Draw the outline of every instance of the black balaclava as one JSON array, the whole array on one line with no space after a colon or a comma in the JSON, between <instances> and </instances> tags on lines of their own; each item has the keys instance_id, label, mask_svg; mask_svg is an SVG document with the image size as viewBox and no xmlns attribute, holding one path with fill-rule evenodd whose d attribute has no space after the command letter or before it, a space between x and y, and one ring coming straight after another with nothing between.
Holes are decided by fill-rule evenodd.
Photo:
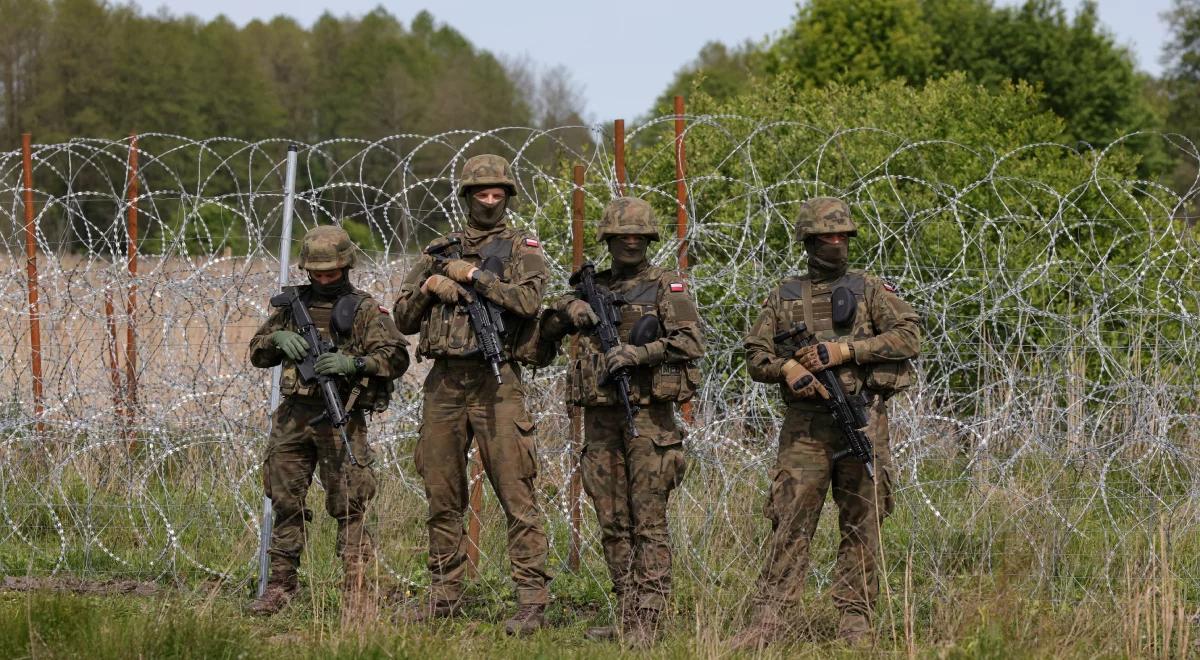
<instances>
[{"instance_id":1,"label":"black balaclava","mask_svg":"<svg viewBox=\"0 0 1200 660\"><path fill-rule=\"evenodd\" d=\"M619 277L626 277L642 270L647 263L647 256L649 240L640 241L640 247L634 249L628 248L620 236L613 236L606 241L611 255L613 272Z\"/></svg>"},{"instance_id":2,"label":"black balaclava","mask_svg":"<svg viewBox=\"0 0 1200 660\"><path fill-rule=\"evenodd\" d=\"M489 230L503 224L508 203L511 193L505 197L504 201L492 206L485 205L474 197L474 193L479 189L477 188L467 190L468 213L470 225L478 229Z\"/></svg>"},{"instance_id":3,"label":"black balaclava","mask_svg":"<svg viewBox=\"0 0 1200 660\"><path fill-rule=\"evenodd\" d=\"M849 237L846 241L834 244L821 241L817 236L811 236L805 239L805 246L808 257L808 268L814 279L818 281L838 278L846 272L848 265L848 253Z\"/></svg>"},{"instance_id":4,"label":"black balaclava","mask_svg":"<svg viewBox=\"0 0 1200 660\"><path fill-rule=\"evenodd\" d=\"M352 286L349 279L349 267L342 269L342 277L334 282L327 284L320 284L310 278L311 291L315 300L327 302L335 301L342 296L352 291Z\"/></svg>"}]
</instances>

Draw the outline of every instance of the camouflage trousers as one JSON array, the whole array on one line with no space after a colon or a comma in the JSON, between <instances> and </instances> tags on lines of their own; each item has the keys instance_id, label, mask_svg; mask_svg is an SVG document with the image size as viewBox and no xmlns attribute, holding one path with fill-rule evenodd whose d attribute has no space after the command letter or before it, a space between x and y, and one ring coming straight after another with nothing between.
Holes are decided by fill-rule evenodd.
<instances>
[{"instance_id":1,"label":"camouflage trousers","mask_svg":"<svg viewBox=\"0 0 1200 660\"><path fill-rule=\"evenodd\" d=\"M779 454L775 468L770 471L771 486L764 514L772 523L768 554L755 597L758 606L777 609L799 603L810 558L810 545L829 488L839 511L840 539L831 594L834 603L843 614L860 614L870 619L878 591L877 563L883 519L891 512L894 465L889 449L886 402L876 397L870 407L867 434L872 439L876 480L872 481L861 462L848 457L834 463L830 458L847 445L829 413L803 401L788 406L779 440Z\"/></svg>"},{"instance_id":2,"label":"camouflage trousers","mask_svg":"<svg viewBox=\"0 0 1200 660\"><path fill-rule=\"evenodd\" d=\"M502 385L481 360L438 359L425 380L422 423L414 458L417 470L423 479L428 502L429 568L431 575L431 596L438 600L458 600L462 595L468 539L464 533L463 521L469 498L467 460L472 439L477 443L483 466L507 519L508 555L519 604L545 604L549 597L546 567L548 547L534 488L537 471L534 425L525 407L525 390L521 381L519 368L505 363L501 369Z\"/></svg>"},{"instance_id":3,"label":"camouflage trousers","mask_svg":"<svg viewBox=\"0 0 1200 660\"><path fill-rule=\"evenodd\" d=\"M619 406L593 406L584 408L585 444L581 461L582 483L594 505L601 530L603 551L618 599L629 602L639 609L664 610L668 602L671 589L672 553L669 538L667 507L670 493L682 480L685 470L682 432L676 426L672 403L662 402L643 407L634 419L640 436L629 437L623 408Z\"/></svg>"},{"instance_id":4,"label":"camouflage trousers","mask_svg":"<svg viewBox=\"0 0 1200 660\"><path fill-rule=\"evenodd\" d=\"M324 411L324 405L287 397L275 412L263 471L265 493L272 503L274 518L269 554L272 580L293 580L305 542L305 523L312 520L312 513L305 506L306 496L315 470L319 468L321 481L326 493L326 511L338 522L337 553L344 562L369 560L373 555L373 543L365 522L368 503L375 497L376 483L371 465L372 459L366 436L367 429L363 413L355 410L346 428L359 466L350 464L339 434L327 423L312 427L309 422Z\"/></svg>"}]
</instances>

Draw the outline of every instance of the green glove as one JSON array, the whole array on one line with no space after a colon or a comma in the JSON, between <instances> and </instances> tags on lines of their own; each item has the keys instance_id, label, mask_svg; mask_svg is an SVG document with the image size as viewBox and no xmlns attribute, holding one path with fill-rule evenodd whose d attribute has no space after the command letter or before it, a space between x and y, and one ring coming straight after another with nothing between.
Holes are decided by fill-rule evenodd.
<instances>
[{"instance_id":1,"label":"green glove","mask_svg":"<svg viewBox=\"0 0 1200 660\"><path fill-rule=\"evenodd\" d=\"M607 371L611 374L627 367L635 367L646 363L648 359L648 351L645 347L626 344L619 344L608 351L605 356L605 363Z\"/></svg>"},{"instance_id":2,"label":"green glove","mask_svg":"<svg viewBox=\"0 0 1200 660\"><path fill-rule=\"evenodd\" d=\"M280 330L270 334L270 339L275 346L284 352L287 357L294 361L302 360L309 348L307 341L300 334L286 330Z\"/></svg>"},{"instance_id":3,"label":"green glove","mask_svg":"<svg viewBox=\"0 0 1200 660\"><path fill-rule=\"evenodd\" d=\"M353 357L345 354L337 353L327 353L320 356L315 363L315 369L318 374L325 375L354 375L357 371Z\"/></svg>"}]
</instances>

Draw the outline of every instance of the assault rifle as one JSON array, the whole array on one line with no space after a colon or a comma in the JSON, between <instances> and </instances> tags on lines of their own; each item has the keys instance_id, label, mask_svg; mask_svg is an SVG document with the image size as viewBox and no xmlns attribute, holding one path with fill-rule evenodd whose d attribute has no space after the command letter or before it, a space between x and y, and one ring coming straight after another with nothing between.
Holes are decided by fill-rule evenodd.
<instances>
[{"instance_id":1,"label":"assault rifle","mask_svg":"<svg viewBox=\"0 0 1200 660\"><path fill-rule=\"evenodd\" d=\"M871 442L863 430L868 424L866 409L868 402L862 394L850 396L845 393L838 378L832 369L824 369L813 374L829 393L830 398L821 400L829 410L847 443L847 448L834 454L832 460L836 461L851 455L863 462L869 476L874 477L873 459ZM794 324L791 329L776 334L773 339L776 346L776 353L783 357L779 350L779 345L796 337L800 347L809 346L815 344L815 338L803 322ZM785 353L789 358L793 352L789 351Z\"/></svg>"},{"instance_id":2,"label":"assault rifle","mask_svg":"<svg viewBox=\"0 0 1200 660\"><path fill-rule=\"evenodd\" d=\"M599 319L593 330L600 344L601 350L605 353L620 343L618 328L620 320L616 310L617 301L610 291L595 284L595 267L589 261L570 277L569 282L576 290L577 295L588 304ZM619 399L625 410L625 416L630 434L634 437L640 436L633 420L640 408L630 400L630 390L631 378L629 369L625 368L613 373L608 374L608 382L615 385Z\"/></svg>"},{"instance_id":3,"label":"assault rifle","mask_svg":"<svg viewBox=\"0 0 1200 660\"><path fill-rule=\"evenodd\" d=\"M475 336L477 348L487 362L496 378L498 383L503 383L499 367L504 360L502 352L501 336L505 331L502 307L482 298L474 288L459 287L464 301L462 305L468 314L471 326ZM461 238L453 238L433 244L424 251L438 262L443 263L460 258ZM503 265L501 260L495 257L490 257L482 262L482 269L497 275L503 275Z\"/></svg>"},{"instance_id":4,"label":"assault rifle","mask_svg":"<svg viewBox=\"0 0 1200 660\"><path fill-rule=\"evenodd\" d=\"M350 463L355 466L359 464L354 454L345 428L350 417L342 403L337 390L337 379L333 377L316 373L315 366L317 359L323 354L336 351L336 346L331 342L323 340L305 304L300 298L297 287L289 286L283 288L283 292L272 297L270 303L273 307L289 308L294 324L298 327L298 332L305 340L309 348L303 360L296 363L302 382L309 386L315 382L324 399L325 411L308 423L313 426L328 421L339 433Z\"/></svg>"}]
</instances>

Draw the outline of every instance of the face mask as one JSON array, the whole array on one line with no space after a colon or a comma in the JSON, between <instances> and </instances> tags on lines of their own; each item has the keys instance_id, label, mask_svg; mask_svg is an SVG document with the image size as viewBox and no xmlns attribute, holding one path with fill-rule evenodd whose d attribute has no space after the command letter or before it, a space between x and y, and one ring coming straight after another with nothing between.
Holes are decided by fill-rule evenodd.
<instances>
[{"instance_id":1,"label":"face mask","mask_svg":"<svg viewBox=\"0 0 1200 660\"><path fill-rule=\"evenodd\" d=\"M620 237L613 237L608 240L608 244L614 268L625 269L637 266L645 262L648 245L648 240L641 238L632 246Z\"/></svg>"},{"instance_id":2,"label":"face mask","mask_svg":"<svg viewBox=\"0 0 1200 660\"><path fill-rule=\"evenodd\" d=\"M324 301L333 301L351 291L351 286L348 277L348 269L343 269L341 278L331 283L325 284L320 284L310 278L311 292L316 299Z\"/></svg>"},{"instance_id":3,"label":"face mask","mask_svg":"<svg viewBox=\"0 0 1200 660\"><path fill-rule=\"evenodd\" d=\"M504 201L491 206L486 205L472 196L468 198L468 207L470 220L471 224L483 229L490 229L498 225L503 221L507 205L507 197Z\"/></svg>"},{"instance_id":4,"label":"face mask","mask_svg":"<svg viewBox=\"0 0 1200 660\"><path fill-rule=\"evenodd\" d=\"M848 240L838 243L828 243L816 237L810 237L804 242L808 254L810 270L819 275L840 275L846 271L848 260Z\"/></svg>"}]
</instances>

